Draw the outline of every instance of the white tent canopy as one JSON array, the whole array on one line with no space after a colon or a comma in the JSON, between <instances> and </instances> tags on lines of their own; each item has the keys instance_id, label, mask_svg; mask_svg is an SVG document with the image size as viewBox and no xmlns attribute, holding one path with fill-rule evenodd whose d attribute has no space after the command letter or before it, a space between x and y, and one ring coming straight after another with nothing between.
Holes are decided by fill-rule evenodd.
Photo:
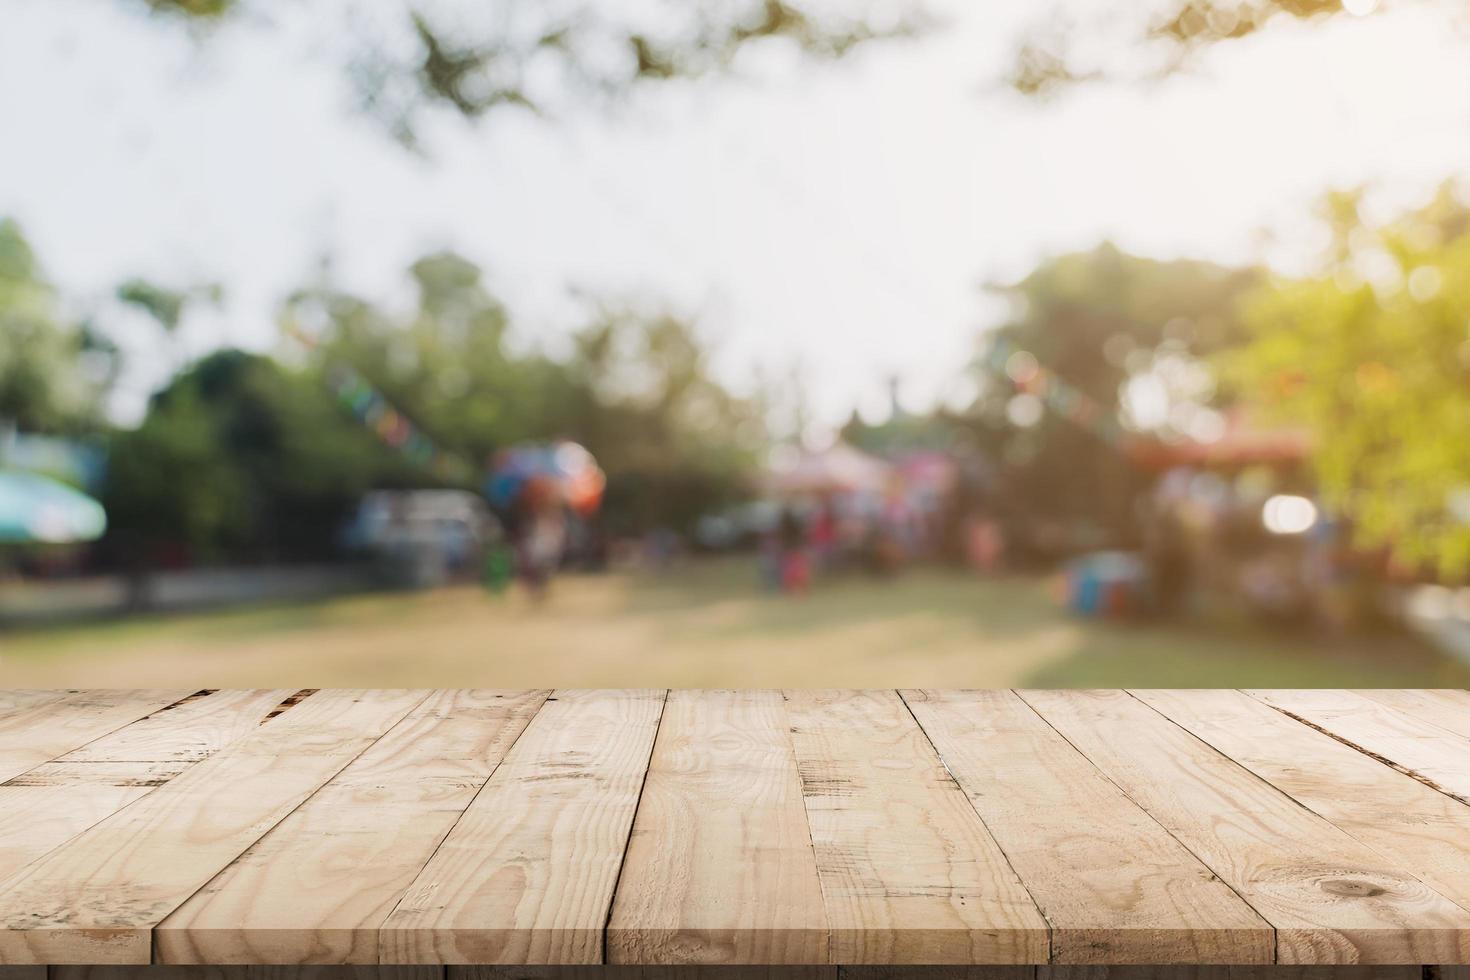
<instances>
[{"instance_id":1,"label":"white tent canopy","mask_svg":"<svg viewBox=\"0 0 1470 980\"><path fill-rule=\"evenodd\" d=\"M886 487L893 474L893 468L881 459L863 452L845 443L839 442L823 451L802 451L789 458L773 463L766 475L766 490L777 495L791 495L863 491L880 492Z\"/></svg>"}]
</instances>

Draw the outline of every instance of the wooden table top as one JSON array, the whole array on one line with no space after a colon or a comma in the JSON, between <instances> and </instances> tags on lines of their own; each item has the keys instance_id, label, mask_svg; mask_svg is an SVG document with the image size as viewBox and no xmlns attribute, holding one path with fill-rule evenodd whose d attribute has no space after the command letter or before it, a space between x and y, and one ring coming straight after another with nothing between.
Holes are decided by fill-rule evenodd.
<instances>
[{"instance_id":1,"label":"wooden table top","mask_svg":"<svg viewBox=\"0 0 1470 980\"><path fill-rule=\"evenodd\" d=\"M1262 964L1470 964L1470 694L1459 691L619 691L0 691L0 964Z\"/></svg>"}]
</instances>

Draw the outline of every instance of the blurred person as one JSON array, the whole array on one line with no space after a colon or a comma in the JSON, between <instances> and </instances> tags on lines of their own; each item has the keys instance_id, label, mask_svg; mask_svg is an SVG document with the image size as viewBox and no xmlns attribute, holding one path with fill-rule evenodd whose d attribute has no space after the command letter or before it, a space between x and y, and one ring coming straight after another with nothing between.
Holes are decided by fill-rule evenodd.
<instances>
[{"instance_id":1,"label":"blurred person","mask_svg":"<svg viewBox=\"0 0 1470 980\"><path fill-rule=\"evenodd\" d=\"M543 476L528 481L520 501L523 513L516 529L517 571L533 600L542 601L547 594L552 577L559 568L565 553L567 538L566 517L560 494L554 482Z\"/></svg>"},{"instance_id":2,"label":"blurred person","mask_svg":"<svg viewBox=\"0 0 1470 980\"><path fill-rule=\"evenodd\" d=\"M833 568L837 558L836 554L838 531L834 504L829 496L821 501L808 529L808 539L814 564L817 569L825 571Z\"/></svg>"},{"instance_id":3,"label":"blurred person","mask_svg":"<svg viewBox=\"0 0 1470 980\"><path fill-rule=\"evenodd\" d=\"M782 590L782 552L779 535L774 527L762 532L759 539L758 564L758 573L762 587L771 592L778 592Z\"/></svg>"},{"instance_id":4,"label":"blurred person","mask_svg":"<svg viewBox=\"0 0 1470 980\"><path fill-rule=\"evenodd\" d=\"M811 566L806 544L807 539L805 526L793 508L787 507L782 513L778 527L778 538L780 549L780 581L782 590L789 594L805 595L809 590L811 577Z\"/></svg>"},{"instance_id":5,"label":"blurred person","mask_svg":"<svg viewBox=\"0 0 1470 980\"><path fill-rule=\"evenodd\" d=\"M963 529L965 553L968 565L974 570L988 574L996 572L1000 567L1004 550L1004 540L999 523L986 514L972 513L965 519Z\"/></svg>"}]
</instances>

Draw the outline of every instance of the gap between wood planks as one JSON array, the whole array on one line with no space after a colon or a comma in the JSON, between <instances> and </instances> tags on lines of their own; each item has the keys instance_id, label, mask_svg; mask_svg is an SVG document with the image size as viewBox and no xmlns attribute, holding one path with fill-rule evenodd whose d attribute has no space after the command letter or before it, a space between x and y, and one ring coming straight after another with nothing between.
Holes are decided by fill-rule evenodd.
<instances>
[{"instance_id":1,"label":"gap between wood planks","mask_svg":"<svg viewBox=\"0 0 1470 980\"><path fill-rule=\"evenodd\" d=\"M321 689L300 689L294 694L286 698L274 709L265 716L259 724L263 725L277 717L319 691Z\"/></svg>"},{"instance_id":2,"label":"gap between wood planks","mask_svg":"<svg viewBox=\"0 0 1470 980\"><path fill-rule=\"evenodd\" d=\"M0 787L36 785L34 773L39 769L113 736L127 729L218 693L221 689L201 689L158 709L101 734L77 746L56 759L41 763L0 783ZM302 689L289 696L262 718L259 724L263 725L299 704L320 689ZM121 784L152 788L161 787L175 777L169 777ZM129 760L111 759L104 761L84 760L70 761L66 765L107 765ZM201 759L190 764L197 764Z\"/></svg>"},{"instance_id":3,"label":"gap between wood planks","mask_svg":"<svg viewBox=\"0 0 1470 980\"><path fill-rule=\"evenodd\" d=\"M1132 796L1125 787L1118 783L1080 747L1022 696L1016 691L1019 700L1060 738L1069 745L1105 780L1116 788L1119 793L1158 826L1160 830L1203 865L1222 885L1236 895L1245 906L1253 911L1270 927L1272 944L1272 963L1279 963L1279 929L1228 880L1222 876L1160 820L1146 807ZM1205 745L1210 753L1224 755L1186 730L1188 735ZM1250 772L1251 777L1265 783L1260 777ZM1151 711L1158 713L1152 706L1144 705ZM1169 723L1181 728L1171 719L1166 719ZM1131 692L1125 692L1131 698Z\"/></svg>"},{"instance_id":4,"label":"gap between wood planks","mask_svg":"<svg viewBox=\"0 0 1470 980\"><path fill-rule=\"evenodd\" d=\"M1432 789L1462 804L1466 804L1467 800L1437 785L1432 781L1397 763L1365 748L1348 739L1341 736L1292 712L1274 705L1267 705L1284 716L1314 731L1332 738L1336 741L1372 759L1377 763L1385 765L1397 772L1415 779ZM1289 793L1280 789L1268 780L1258 775L1236 761L1228 755L1211 745L1203 739L1196 735L1183 725L1166 715L1151 704L1136 697L1130 692L1125 692L1131 698L1141 703L1151 711L1161 716L1173 726L1179 729L1199 743L1210 753L1224 757L1233 765L1249 774L1251 778L1265 784L1274 792L1285 797L1297 806L1310 811L1309 807L1299 801ZM604 920L604 928L602 938L602 955L605 963L608 955L608 943L609 927L613 908L625 868L626 856L628 851L627 842L625 842L617 874L614 879L613 888L609 898L607 915ZM666 688L663 693L663 699L653 737L649 743L649 759L645 760L643 772L643 779L640 785L638 797L635 803L635 814L643 799L643 792L646 787L651 766L651 758L665 719L664 709L667 705L669 692ZM1087 753L1082 751L1047 719L1023 698L1022 702L1061 738L1079 752L1093 768L1098 770L1102 777L1115 786L1124 797L1128 798L1137 805L1137 801L1132 799L1123 787L1112 780L1108 773L1100 769ZM939 760L945 772L952 781L958 783L942 753L938 751L928 730L919 721L907 699L904 698L901 692L895 692L903 704L909 716L922 734L926 742L935 753ZM1423 974L1425 980L1470 980L1470 971L1462 968L1450 968L1424 967ZM115 730L120 730L138 722L174 709L180 706L216 693L215 689L202 689L161 708L132 722L120 726ZM285 699L260 722L262 725L300 703L315 693L317 689L302 689ZM496 977L500 980L524 980L532 974L522 972L518 973L502 972L495 973L485 972L477 976L476 980L491 980ZM414 707L401 719L362 749L365 752L412 716L418 706ZM1146 975L1152 980L1164 980L1169 976L1165 968L1138 968L1142 970L1152 970ZM6 970L0 969L0 980L35 980L35 973L27 974L23 977L14 977ZM487 777L465 808L466 811L474 800L489 782L495 771L503 762L503 756L501 762L497 762L496 766ZM61 976L56 973L57 968L53 968L49 976L54 980L84 980L79 976ZM1087 980L1101 980L1106 976L1111 978L1112 974L1101 974L1095 973L1088 975ZM1328 980L1335 977L1348 977L1353 974L1332 973L1323 975L1323 980ZM525 733L524 727L507 749L507 754L514 745ZM1032 895L1032 901L1042 916L1046 919L1046 914ZM586 977L579 977L575 974L569 972L564 975L570 980L575 977L579 980L586 980ZM1289 976L1295 980L1303 975L1298 972L1289 974L1283 973L1283 978ZM859 976L862 974L845 970L837 975ZM464 980L471 980L470 975L455 968ZM1197 978L1197 974L1185 973L1179 973L1180 978L1186 977ZM148 978L140 977L136 980L155 980L159 975L155 973ZM1034 971L1030 974L1017 974L1021 976L1034 976L1039 978L1043 975ZM1018 875L1029 896L1032 892L1024 880ZM642 968L645 972L638 974L646 979L652 975L646 972L647 968ZM1004 848L1000 850L1009 865L1011 856L1005 854ZM790 719L786 718L788 741L790 733ZM810 839L810 828L808 825L808 846L815 848ZM1160 825L1164 832L1174 837L1173 833L1166 827ZM880 976L887 977L897 976L896 973L885 973ZM918 977L925 975L920 971L914 971L913 976ZM1140 809L1152 818L1152 814L1140 805ZM985 822L977 811L976 816L984 826ZM302 802L301 806L315 796L314 793ZM782 695L783 705L788 701L783 690ZM1053 928L1049 917L1047 923L1049 932ZM958 976L958 974L937 974L934 976ZM737 976L737 973L725 973L724 976L729 977ZM556 694L554 693L548 700L557 700ZM453 824L446 833L446 837L452 832ZM332 776L322 786L330 785ZM631 834L633 822L629 822L629 833ZM96 741L107 736L102 735L91 741ZM353 760L348 760L343 767L350 765ZM1221 879L1222 883L1229 887L1230 883ZM1242 900L1249 906L1254 907L1241 896ZM436 845L435 853L443 842L441 838L440 845ZM816 967L817 970L826 970L826 967ZM1021 970L1033 970L1029 967L1022 967ZM1238 975L1233 973L1229 976L1233 979ZM547 975L555 980L556 974ZM1194 853L1191 849L1184 847L1189 853ZM896 968L900 970L907 970L913 968ZM99 974L98 980L103 980L103 976ZM1055 977L1060 978L1061 974L1057 973ZM740 968L726 968L732 970L737 970ZM199 974L200 980L203 980L203 975ZM721 976L717 973L710 976ZM1120 972L1119 976L1127 976ZM1273 927L1273 937L1276 931ZM1222 980L1226 974L1221 974ZM970 802L973 810L973 801ZM674 975L670 973L671 980Z\"/></svg>"},{"instance_id":5,"label":"gap between wood planks","mask_svg":"<svg viewBox=\"0 0 1470 980\"><path fill-rule=\"evenodd\" d=\"M1439 784L1420 773L1349 739L1298 714L1278 705L1256 699L1273 710L1358 752L1463 804L1470 805L1470 799Z\"/></svg>"},{"instance_id":6,"label":"gap between wood planks","mask_svg":"<svg viewBox=\"0 0 1470 980\"><path fill-rule=\"evenodd\" d=\"M1233 693L1237 693L1358 753L1460 804L1470 805L1470 801L1403 765L1299 714L1245 690L1233 689ZM1211 752L1227 760L1231 766L1242 771L1303 811L1337 826L1337 821L1319 813L1310 805L1195 732L1157 706L1138 696L1130 689L1122 689L1124 694L1141 704ZM1424 980L1441 980L1441 970L1446 970L1445 979L1470 980L1470 966L1423 966ZM1417 880L1433 893L1441 895L1453 905L1470 910L1464 902L1443 894L1431 881L1405 867L1405 874ZM1376 853L1382 853L1370 842L1362 841L1357 835L1345 831L1352 838ZM1273 927L1273 934L1276 938L1279 962L1279 931ZM1459 738L1454 732L1445 732L1450 736ZM1242 894L1241 899L1251 904ZM1234 889L1227 880L1226 885Z\"/></svg>"},{"instance_id":7,"label":"gap between wood planks","mask_svg":"<svg viewBox=\"0 0 1470 980\"><path fill-rule=\"evenodd\" d=\"M781 692L783 726L786 736L786 741L792 758L797 764L798 781L802 786L802 796L803 812L806 816L806 838L807 846L812 855L814 866L817 862L816 847L811 825L810 811L808 805L805 781L802 776L799 762L797 758L793 727L789 714L786 709L789 699L784 688ZM827 923L826 954L830 961L832 943L830 918ZM825 897L826 893L819 872L818 879L818 887L824 899L824 918L826 918Z\"/></svg>"},{"instance_id":8,"label":"gap between wood planks","mask_svg":"<svg viewBox=\"0 0 1470 980\"><path fill-rule=\"evenodd\" d=\"M397 721L390 725L375 738L365 744L360 751L344 761L335 772L261 833L232 860L174 905L174 912L205 888L268 833L302 807L352 763L389 733L405 722L432 694L432 690L424 689L422 697L409 708ZM163 980L158 971L192 970L213 971L223 969L219 967L195 967L162 965L158 963L158 929L156 924L148 930L150 966L137 968L154 971L134 978L113 976L105 972L117 967L95 968L104 971L96 980ZM271 973L262 975L260 971L301 970L292 980L316 980L311 968L291 967L268 967L258 966L240 968L245 972L238 980L262 980ZM285 699L262 720L261 727L321 689L301 689ZM217 973L203 972L194 975L194 980L220 980ZM90 980L83 976L56 979L59 980ZM343 972L341 980L349 980L351 973ZM66 968L48 967L49 972ZM354 967L341 967L342 971L351 971Z\"/></svg>"},{"instance_id":9,"label":"gap between wood planks","mask_svg":"<svg viewBox=\"0 0 1470 980\"><path fill-rule=\"evenodd\" d=\"M1294 804L1304 809L1309 809L1293 797L1276 787L1268 781L1236 762L1172 719L1164 715L1151 705L1140 701L1152 713L1157 714L1172 726L1181 730L1193 740L1197 742L1208 752L1228 759L1230 763L1248 774L1250 778L1263 784L1269 788L1271 792L1284 796ZM606 965L609 955L609 940L611 920L619 889L623 883L623 876L626 869L626 861L629 843L625 840L622 853L619 860L619 867L609 899L606 915L603 920L603 931L601 939L601 952L604 966ZM1089 755L1078 747L1028 702L1022 697L1022 703L1026 704L1027 708L1062 739L1082 756L1103 778L1116 787L1121 794L1137 806L1153 820L1152 814L1146 808L1142 807L1123 787L1118 785L1114 780L1093 761ZM1403 774L1413 776L1438 791L1443 792L1441 788L1394 763L1372 752L1368 752L1359 746L1301 718L1293 713L1275 708L1284 715L1312 729L1328 735L1356 750L1361 752ZM649 743L649 755L644 764L642 781L640 783L638 798L635 804L635 814L643 801L643 795L647 785L653 754L666 717L665 712L669 695L669 690L665 688L660 708L659 716L653 736ZM914 713L912 707L903 696L901 691L895 690L894 692L904 706L906 712L923 736L926 743L935 754L948 777L958 786L958 782L955 778L947 762L934 744L932 737ZM1055 926L1037 901L1025 881L1015 870L1009 855L1005 854L1005 850L1001 846L1000 851L1012 871L1021 882L1033 904L1047 924L1048 930L1048 948L1050 949L1052 936ZM281 706L267 716L267 720L276 716L298 703L310 694L315 693L315 689L304 689L282 702ZM474 802L489 784L495 772L503 763L505 756L501 759L492 770L460 813L461 817L470 809ZM1227 881L1221 878L1211 869L1212 874L1243 901L1248 907L1255 907ZM1185 850L1192 854L1195 852L1182 843L1172 831L1155 820L1162 830L1178 843ZM429 856L430 861L452 833L454 825L451 825ZM514 746L524 735L530 723L517 734L515 740L507 748L506 753L507 757ZM973 802L968 800L968 794L966 798L980 823L989 831L989 827L981 814L974 809ZM505 973L492 975L505 980L524 980L522 976ZM815 852L815 847L810 836L810 828L808 825L808 839L807 846ZM788 717L785 721L789 743L790 731L790 722ZM783 690L782 697L783 711L785 705L789 700ZM1088 977L1088 980L1101 980L1102 974ZM555 691L546 701L553 701L558 699ZM1275 944L1277 930L1272 928L1273 944ZM631 835L635 821L630 821L629 828L629 835ZM1462 978L1457 976L1456 980L1470 980L1470 974ZM381 738L387 736L397 725L382 734ZM207 692L199 692L195 695L191 695L190 698L201 696ZM1151 974L1151 980L1159 980L1156 975ZM403 900L401 896L399 902L395 904L395 910ZM485 980L489 980L492 974L485 974ZM1139 701L1129 692L1128 696L1134 700ZM568 979L573 978L574 974L568 973ZM1445 794L1457 799L1454 794ZM629 967L628 969L641 969L634 967ZM458 824L458 817L454 823ZM1436 976L1433 980L1440 980ZM397 724L403 724L402 720ZM364 751L372 747L368 746ZM733 970L738 968L727 968Z\"/></svg>"},{"instance_id":10,"label":"gap between wood planks","mask_svg":"<svg viewBox=\"0 0 1470 980\"><path fill-rule=\"evenodd\" d=\"M1039 914L1047 926L1047 948L1048 960L1054 955L1056 932L1056 927L1046 910L1036 898L1032 889L1015 867L1012 859L979 810L951 769L948 762L928 731L919 720L901 689L894 690L910 717L939 761L947 776L956 786L974 814L994 842L1012 874L1019 882ZM1028 709L1035 711L1027 704Z\"/></svg>"},{"instance_id":11,"label":"gap between wood planks","mask_svg":"<svg viewBox=\"0 0 1470 980\"><path fill-rule=\"evenodd\" d=\"M655 724L653 735L649 742L648 756L645 760L638 796L633 808L633 816L628 823L628 834L625 839L617 873L614 877L613 887L609 895L606 914L604 920L601 941L601 956L604 967L609 963L609 936L611 932L611 923L631 841L632 832L637 822L637 814L642 802L652 764L652 759L662 728L669 697L670 689L664 689L658 718ZM557 691L553 691L550 700L555 697Z\"/></svg>"}]
</instances>

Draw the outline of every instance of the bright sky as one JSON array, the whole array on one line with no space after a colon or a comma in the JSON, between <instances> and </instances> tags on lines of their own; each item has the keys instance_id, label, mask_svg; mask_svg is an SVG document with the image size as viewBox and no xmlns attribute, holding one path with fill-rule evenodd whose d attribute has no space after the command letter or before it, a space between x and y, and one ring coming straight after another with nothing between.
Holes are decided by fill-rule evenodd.
<instances>
[{"instance_id":1,"label":"bright sky","mask_svg":"<svg viewBox=\"0 0 1470 980\"><path fill-rule=\"evenodd\" d=\"M1390 200L1411 202L1470 165L1470 43L1429 6L1319 28L1290 25L1211 55L1201 71L1149 91L1127 86L1085 89L1045 106L987 88L1035 4L951 1L953 26L920 42L875 47L840 65L772 61L741 81L680 84L642 96L616 119L495 117L479 128L443 127L430 135L431 158L414 158L349 111L336 65L256 25L236 25L199 46L118 4L93 0L9 0L0 27L0 213L19 217L54 280L81 303L102 304L120 279L141 274L170 284L220 280L229 292L228 308L190 323L187 344L196 353L224 343L266 350L276 343L274 306L329 251L341 282L369 296L405 303L403 268L425 250L452 246L487 267L491 287L512 306L524 342L556 344L581 311L568 286L598 295L665 301L699 316L727 381L745 385L758 367L779 374L799 358L817 417L838 423L855 404L880 414L892 372L910 408L956 395L979 332L999 314L978 284L1019 275L1046 253L1089 247L1106 236L1144 254L1303 263L1311 244L1305 222L1323 189L1375 180ZM132 419L169 364L142 323L122 317L111 322L136 354L116 411Z\"/></svg>"}]
</instances>

